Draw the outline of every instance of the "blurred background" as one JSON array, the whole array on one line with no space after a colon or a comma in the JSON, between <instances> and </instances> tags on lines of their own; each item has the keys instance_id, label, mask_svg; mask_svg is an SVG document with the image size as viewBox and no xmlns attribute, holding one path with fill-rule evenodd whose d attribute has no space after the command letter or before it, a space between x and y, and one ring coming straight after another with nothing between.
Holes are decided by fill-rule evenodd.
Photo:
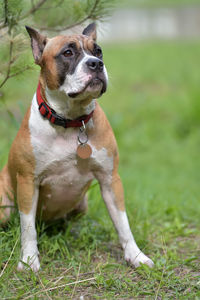
<instances>
[{"instance_id":1,"label":"blurred background","mask_svg":"<svg viewBox=\"0 0 200 300\"><path fill-rule=\"evenodd\" d=\"M127 203L132 209L145 214L152 210L154 219L157 214L170 212L181 218L185 216L193 218L200 211L199 196L199 187L200 111L199 97L200 93L200 74L199 70L200 52L200 1L174 0L144 0L140 1L128 0L122 2L110 1L96 1L48 1L30 2L34 6L28 7L27 1L8 1L2 2L1 13L1 48L0 57L1 61L0 128L0 167L6 163L9 149L19 127L25 111L30 104L37 85L39 73L39 67L34 65L28 35L24 29L25 23L36 28L50 36L61 33L80 33L84 27L91 19L97 21L99 41L104 51L104 59L109 74L110 82L108 92L99 101L108 116L117 138L121 160L120 173L124 183ZM24 19L19 17L22 9L26 10ZM5 20L6 4L8 12ZM143 213L140 205L143 201ZM41 6L37 11L38 2ZM159 212L156 211L159 203ZM30 14L31 9L34 13Z\"/></svg>"},{"instance_id":2,"label":"blurred background","mask_svg":"<svg viewBox=\"0 0 200 300\"><path fill-rule=\"evenodd\" d=\"M51 5L46 1L39 1L41 5L39 10L21 20L19 18L22 1L2 2L1 13L1 48L0 57L1 61L0 128L0 167L6 163L9 149L19 127L25 111L30 104L37 85L39 71L39 67L34 65L28 35L23 28L25 24L33 26L51 36L56 35L60 31L65 33L74 32L79 33L91 19L97 20L99 41L104 51L104 58L110 78L109 90L99 101L106 113L116 134L121 158L120 172L124 183L127 202L133 211L137 206L137 202L143 201L143 208L154 209L151 202L159 203L164 211L170 210L181 215L191 212L191 216L200 211L199 196L199 184L200 114L199 98L200 94L200 74L199 70L200 52L200 1L174 0L144 0L140 1L128 0L118 3L114 1L94 1L79 1L51 1ZM26 0L22 7L28 11L36 9L37 2L30 2L35 6L31 7L25 7ZM95 12L95 7L90 17L91 9L96 4L101 4ZM8 13L5 19L6 2ZM11 48L13 53L9 63ZM87 7L81 5L87 2ZM66 3L68 10L64 11Z\"/></svg>"},{"instance_id":3,"label":"blurred background","mask_svg":"<svg viewBox=\"0 0 200 300\"><path fill-rule=\"evenodd\" d=\"M60 33L80 33L84 27L92 20L96 20L98 25L98 40L104 50L104 58L110 78L109 90L99 101L108 116L117 137L121 159L121 173L125 186L126 197L135 203L132 209L138 204L135 198L148 203L149 198L164 207L173 206L176 200L181 202L177 209L183 215L182 205L195 214L199 206L199 155L200 137L199 133L200 119L199 89L200 29L200 1L190 0L127 0L122 2L97 0L83 1L1 1L0 46L0 58L1 62L0 79L0 167L4 165L7 160L8 151L19 127L20 123L36 89L39 72L39 67L34 65L30 45L29 37L24 28L25 24L36 28L50 36ZM193 205L187 204L193 200Z\"/></svg>"},{"instance_id":4,"label":"blurred background","mask_svg":"<svg viewBox=\"0 0 200 300\"><path fill-rule=\"evenodd\" d=\"M96 20L98 25L98 40L103 49L104 59L109 75L109 88L107 93L98 100L105 112L115 133L120 153L120 173L124 186L129 218L137 240L140 246L155 251L163 235L166 244L173 245L174 249L181 243L181 248L188 252L197 254L199 264L199 225L200 203L199 199L200 175L200 57L200 0L127 0L119 2L113 1L37 1L30 1L32 6L26 8L28 1L24 2L24 17L18 22L18 15L10 13L5 20L5 0L2 9L1 34L1 50L0 54L1 66L0 74L1 84L7 77L11 77L1 86L0 103L0 168L6 163L9 149L19 127L25 111L30 104L37 85L39 70L39 66L34 66L28 35L23 28L24 24L32 26L51 36L61 33L79 32L92 20ZM97 186L90 191L89 214L101 224L112 231L112 225L106 213ZM12 53L12 43L17 45L15 49L17 60ZM13 1L13 7L19 4L24 1ZM36 10L37 4L41 4L41 9ZM67 2L68 10L63 9ZM161 248L156 255L161 255ZM172 259L179 260L178 255ZM73 24L78 25L72 29ZM18 76L12 76L19 72ZM147 240L151 241L147 246Z\"/></svg>"}]
</instances>

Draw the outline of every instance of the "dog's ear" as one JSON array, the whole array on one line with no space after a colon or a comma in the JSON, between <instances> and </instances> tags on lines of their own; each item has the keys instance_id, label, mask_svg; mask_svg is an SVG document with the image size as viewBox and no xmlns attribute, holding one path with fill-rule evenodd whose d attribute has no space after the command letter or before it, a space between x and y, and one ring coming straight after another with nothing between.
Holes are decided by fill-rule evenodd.
<instances>
[{"instance_id":1,"label":"dog's ear","mask_svg":"<svg viewBox=\"0 0 200 300\"><path fill-rule=\"evenodd\" d=\"M45 46L47 42L47 38L39 33L39 32L32 28L27 26L25 26L26 29L31 39L31 45L33 54L35 61L36 64L40 65L42 54Z\"/></svg>"},{"instance_id":2,"label":"dog's ear","mask_svg":"<svg viewBox=\"0 0 200 300\"><path fill-rule=\"evenodd\" d=\"M90 37L91 37L95 42L97 37L96 30L96 24L94 23L89 24L83 31L82 34Z\"/></svg>"}]
</instances>

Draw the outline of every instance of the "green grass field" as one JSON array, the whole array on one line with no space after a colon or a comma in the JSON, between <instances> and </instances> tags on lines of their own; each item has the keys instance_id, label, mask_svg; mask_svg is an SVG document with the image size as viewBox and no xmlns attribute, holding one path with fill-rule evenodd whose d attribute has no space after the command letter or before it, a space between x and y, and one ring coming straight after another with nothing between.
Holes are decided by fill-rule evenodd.
<instances>
[{"instance_id":1,"label":"green grass field","mask_svg":"<svg viewBox=\"0 0 200 300\"><path fill-rule=\"evenodd\" d=\"M155 268L151 270L144 265L135 271L123 261L123 253L119 245L117 236L100 195L98 185L94 185L89 192L89 213L78 221L73 220L47 224L41 222L37 224L39 248L41 257L41 270L37 275L29 271L20 274L16 269L20 249L19 234L19 218L16 211L7 227L0 230L0 264L2 271L0 279L0 299L79 299L81 295L88 299L200 299L200 186L200 73L199 69L200 53L200 42L154 42L105 46L104 51L105 62L110 76L110 89L99 101L106 113L116 135L120 154L120 173L124 185L127 211L134 236L141 249L155 261ZM5 93L1 104L0 121L0 167L6 162L8 151L27 106L30 102L37 83L37 74L31 72L18 79L10 81L4 89Z\"/></svg>"}]
</instances>

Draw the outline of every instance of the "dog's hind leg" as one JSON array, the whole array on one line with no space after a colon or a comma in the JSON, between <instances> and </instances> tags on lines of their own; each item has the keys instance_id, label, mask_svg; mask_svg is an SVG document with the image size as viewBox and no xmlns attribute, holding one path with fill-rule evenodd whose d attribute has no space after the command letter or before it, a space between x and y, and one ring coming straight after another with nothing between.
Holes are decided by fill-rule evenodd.
<instances>
[{"instance_id":1,"label":"dog's hind leg","mask_svg":"<svg viewBox=\"0 0 200 300\"><path fill-rule=\"evenodd\" d=\"M7 167L6 165L1 172L0 175L0 224L5 223L9 218L11 211L11 207L13 206L14 208L14 204L12 201L13 196L12 191L11 183L10 178Z\"/></svg>"}]
</instances>

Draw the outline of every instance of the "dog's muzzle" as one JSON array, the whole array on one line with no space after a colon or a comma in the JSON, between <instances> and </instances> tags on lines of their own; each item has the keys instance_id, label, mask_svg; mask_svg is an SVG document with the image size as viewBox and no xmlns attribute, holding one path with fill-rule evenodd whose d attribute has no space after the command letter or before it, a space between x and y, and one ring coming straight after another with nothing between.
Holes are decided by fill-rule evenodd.
<instances>
[{"instance_id":1,"label":"dog's muzzle","mask_svg":"<svg viewBox=\"0 0 200 300\"><path fill-rule=\"evenodd\" d=\"M102 86L101 95L106 91L106 87L107 87L105 75L103 71L104 71L104 65L103 61L97 58L93 57L91 58L89 58L86 62L86 64L88 68L92 73L93 74L93 78L90 83L91 87L92 85L94 86L99 84L102 83Z\"/></svg>"},{"instance_id":2,"label":"dog's muzzle","mask_svg":"<svg viewBox=\"0 0 200 300\"><path fill-rule=\"evenodd\" d=\"M107 82L104 70L104 65L103 61L95 57L90 57L85 63L86 68L85 71L89 72L92 76L92 77L86 84L83 90L79 92L75 93L69 93L68 96L72 98L75 98L82 93L89 87L94 88L100 86L101 86L100 96L104 93L106 92L107 86Z\"/></svg>"}]
</instances>

